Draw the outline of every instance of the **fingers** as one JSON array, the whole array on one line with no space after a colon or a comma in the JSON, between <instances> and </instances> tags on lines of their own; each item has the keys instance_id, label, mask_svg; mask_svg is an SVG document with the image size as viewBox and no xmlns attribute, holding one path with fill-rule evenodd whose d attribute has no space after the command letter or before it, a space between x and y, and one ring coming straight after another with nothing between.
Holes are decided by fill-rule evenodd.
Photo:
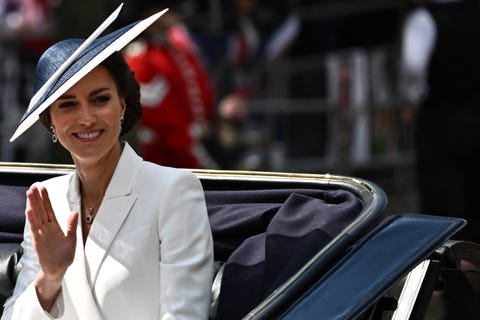
<instances>
[{"instance_id":1,"label":"fingers","mask_svg":"<svg viewBox=\"0 0 480 320\"><path fill-rule=\"evenodd\" d=\"M39 228L42 224L38 217L34 212L34 210L30 207L28 207L25 212L26 217L28 222L29 222L30 228L32 231L35 230L39 229Z\"/></svg>"},{"instance_id":2,"label":"fingers","mask_svg":"<svg viewBox=\"0 0 480 320\"><path fill-rule=\"evenodd\" d=\"M79 214L77 211L73 211L70 215L68 219L67 230L67 237L72 237L76 235L76 230L78 222Z\"/></svg>"},{"instance_id":3,"label":"fingers","mask_svg":"<svg viewBox=\"0 0 480 320\"><path fill-rule=\"evenodd\" d=\"M42 186L40 189L41 198L43 202L43 206L46 214L47 220L49 222L56 222L56 217L53 210L48 194L48 192L46 188Z\"/></svg>"},{"instance_id":4,"label":"fingers","mask_svg":"<svg viewBox=\"0 0 480 320\"><path fill-rule=\"evenodd\" d=\"M58 223L46 188L42 186L38 187L34 185L27 191L28 205L25 211L26 217L30 225L32 233L44 233L47 229L56 233L61 232L61 234L65 235ZM76 237L76 232L79 216L78 212L74 210L69 217L67 226L66 235L74 240Z\"/></svg>"},{"instance_id":5,"label":"fingers","mask_svg":"<svg viewBox=\"0 0 480 320\"><path fill-rule=\"evenodd\" d=\"M27 192L27 197L29 206L26 211L27 216L30 223L37 227L43 224L50 222L56 222L56 219L46 188L42 186L38 187L34 185L29 188Z\"/></svg>"},{"instance_id":6,"label":"fingers","mask_svg":"<svg viewBox=\"0 0 480 320\"><path fill-rule=\"evenodd\" d=\"M45 223L48 219L45 214L43 207L43 203L37 187L35 186L31 186L26 194L28 201L28 206L26 210L26 215L29 221L32 226L38 227Z\"/></svg>"}]
</instances>

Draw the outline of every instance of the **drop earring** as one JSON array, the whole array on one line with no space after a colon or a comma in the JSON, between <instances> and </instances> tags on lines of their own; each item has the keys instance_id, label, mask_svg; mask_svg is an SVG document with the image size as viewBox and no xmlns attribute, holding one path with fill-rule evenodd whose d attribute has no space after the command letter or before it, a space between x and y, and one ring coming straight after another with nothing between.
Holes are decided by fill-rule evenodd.
<instances>
[{"instance_id":1,"label":"drop earring","mask_svg":"<svg viewBox=\"0 0 480 320\"><path fill-rule=\"evenodd\" d=\"M52 137L52 142L55 143L57 143L58 139L56 133L55 127L53 125L49 125L51 126L49 127L52 134L51 139Z\"/></svg>"},{"instance_id":2,"label":"drop earring","mask_svg":"<svg viewBox=\"0 0 480 320\"><path fill-rule=\"evenodd\" d=\"M124 116L121 116L120 119L120 132L121 134L123 130Z\"/></svg>"}]
</instances>

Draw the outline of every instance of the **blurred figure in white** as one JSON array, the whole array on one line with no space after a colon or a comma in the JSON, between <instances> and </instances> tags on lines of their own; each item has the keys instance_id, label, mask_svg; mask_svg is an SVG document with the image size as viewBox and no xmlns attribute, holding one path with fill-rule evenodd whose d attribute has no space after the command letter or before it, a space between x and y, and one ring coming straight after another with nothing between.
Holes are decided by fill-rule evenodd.
<instances>
[{"instance_id":1,"label":"blurred figure in white","mask_svg":"<svg viewBox=\"0 0 480 320\"><path fill-rule=\"evenodd\" d=\"M478 90L478 78L480 74L480 9L478 1L437 1L413 1L413 6L404 22L400 66L400 88L406 107L406 117L416 122L416 167L421 213L463 217L468 221L468 225L455 236L459 239L480 242L480 186L478 182L480 178L480 169L478 165L480 161L480 90ZM461 279L455 282L458 288L450 286L446 291L448 305L447 319L479 319L469 309L479 301L470 301L461 295Z\"/></svg>"}]
</instances>

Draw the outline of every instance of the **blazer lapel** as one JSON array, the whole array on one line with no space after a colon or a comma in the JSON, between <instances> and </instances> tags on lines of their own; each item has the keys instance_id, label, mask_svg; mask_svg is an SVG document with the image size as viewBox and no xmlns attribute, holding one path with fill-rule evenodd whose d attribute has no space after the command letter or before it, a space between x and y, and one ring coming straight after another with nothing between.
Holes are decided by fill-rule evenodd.
<instances>
[{"instance_id":1,"label":"blazer lapel","mask_svg":"<svg viewBox=\"0 0 480 320\"><path fill-rule=\"evenodd\" d=\"M125 143L124 150L107 189L105 196L92 225L85 245L85 252L86 262L90 277L92 289L95 285L97 277L102 264L111 247L114 240L129 214L136 200L137 196L131 194L133 186L136 181L137 172L141 165L142 159Z\"/></svg>"},{"instance_id":2,"label":"blazer lapel","mask_svg":"<svg viewBox=\"0 0 480 320\"><path fill-rule=\"evenodd\" d=\"M65 290L64 294L68 295L70 300L75 302L75 312L79 318L101 320L102 317L94 297L93 297L86 269L81 222L80 218L76 229L77 241L74 261L65 274ZM69 180L68 196L68 208L70 212L74 210L80 212L80 198L78 177L73 174ZM63 215L60 223L66 227L67 223L67 215Z\"/></svg>"},{"instance_id":3,"label":"blazer lapel","mask_svg":"<svg viewBox=\"0 0 480 320\"><path fill-rule=\"evenodd\" d=\"M86 267L83 242L82 240L82 229L80 224L77 228L77 243L75 257L75 262L70 267L70 271L67 279L67 273L65 284L67 293L70 299L75 302L75 307L77 315L80 319L90 319L101 320L102 316L92 292L86 271Z\"/></svg>"},{"instance_id":4,"label":"blazer lapel","mask_svg":"<svg viewBox=\"0 0 480 320\"><path fill-rule=\"evenodd\" d=\"M121 228L133 205L136 199L136 196L126 196L112 199L104 199L104 200L99 211L105 213L100 215L98 213L90 230L90 232L86 242L85 250L85 254L87 261L87 266L89 270L91 285L94 286L101 266L107 254L110 250L113 242L116 236Z\"/></svg>"}]
</instances>

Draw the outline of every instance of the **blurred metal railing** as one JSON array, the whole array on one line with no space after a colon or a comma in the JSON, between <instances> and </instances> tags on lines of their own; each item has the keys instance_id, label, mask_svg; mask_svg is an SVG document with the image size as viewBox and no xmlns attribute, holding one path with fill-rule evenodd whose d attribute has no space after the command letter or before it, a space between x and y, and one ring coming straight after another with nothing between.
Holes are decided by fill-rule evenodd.
<instances>
[{"instance_id":1,"label":"blurred metal railing","mask_svg":"<svg viewBox=\"0 0 480 320\"><path fill-rule=\"evenodd\" d=\"M330 104L321 99L256 99L249 106L251 125L248 130L253 131L251 145L260 145L266 159L267 169L274 171L299 172L349 172L353 170L394 166L412 165L414 151L413 138L414 131L413 124L403 120L401 107L396 106L372 105L360 110L356 109L349 110L349 123L343 124L339 116L338 105ZM361 133L367 135L361 139L361 145L354 145L356 140L351 136L355 120L366 114L369 119L369 127ZM353 149L363 148L361 158L355 158Z\"/></svg>"}]
</instances>

